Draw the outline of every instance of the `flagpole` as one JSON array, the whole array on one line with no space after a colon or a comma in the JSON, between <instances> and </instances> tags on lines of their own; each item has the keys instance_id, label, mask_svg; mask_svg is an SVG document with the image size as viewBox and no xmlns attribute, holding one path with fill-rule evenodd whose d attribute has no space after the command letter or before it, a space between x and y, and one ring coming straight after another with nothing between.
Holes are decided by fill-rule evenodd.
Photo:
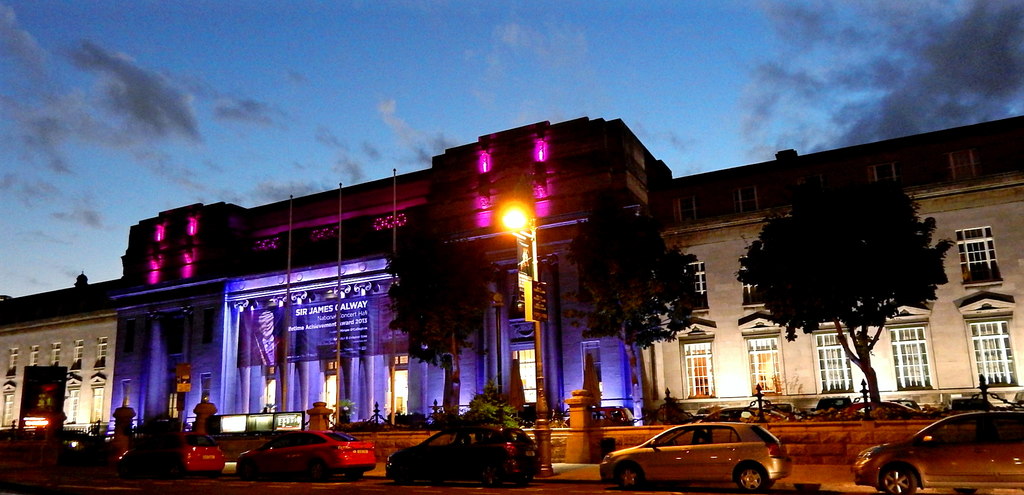
<instances>
[{"instance_id":1,"label":"flagpole","mask_svg":"<svg viewBox=\"0 0 1024 495\"><path fill-rule=\"evenodd\" d=\"M288 228L287 245L286 286L286 295L284 303L285 313L285 324L282 333L281 343L282 349L279 357L280 363L278 371L279 375L281 394L279 411L283 412L288 410L288 360L287 356L289 349L289 336L292 319L291 314L291 287L293 224L293 195L289 195L289 202Z\"/></svg>"},{"instance_id":2,"label":"flagpole","mask_svg":"<svg viewBox=\"0 0 1024 495\"><path fill-rule=\"evenodd\" d=\"M336 394L336 419L335 423L336 427L341 424L342 413L341 409L342 401L342 381L341 350L340 315L342 267L342 223L343 203L342 194L343 184L339 183L338 207L337 278L335 292L335 326L336 344L335 348Z\"/></svg>"},{"instance_id":3,"label":"flagpole","mask_svg":"<svg viewBox=\"0 0 1024 495\"><path fill-rule=\"evenodd\" d=\"M395 379L396 375L396 366L395 361L396 357L395 340L395 331L389 328L389 368L390 398L389 417L391 425L395 423L396 395ZM398 223L397 216L397 169L393 168L393 207L391 220L392 234L392 256L394 257L397 253L397 227Z\"/></svg>"}]
</instances>

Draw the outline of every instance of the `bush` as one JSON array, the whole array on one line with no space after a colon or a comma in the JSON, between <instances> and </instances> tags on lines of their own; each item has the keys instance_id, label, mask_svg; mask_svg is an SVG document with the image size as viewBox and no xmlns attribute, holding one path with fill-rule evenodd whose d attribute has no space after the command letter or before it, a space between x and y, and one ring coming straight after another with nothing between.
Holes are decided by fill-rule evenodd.
<instances>
[{"instance_id":1,"label":"bush","mask_svg":"<svg viewBox=\"0 0 1024 495\"><path fill-rule=\"evenodd\" d=\"M516 411L498 391L496 385L490 380L485 387L483 392L475 396L470 402L468 411L462 416L462 420L467 423L511 427L518 427L519 423Z\"/></svg>"}]
</instances>

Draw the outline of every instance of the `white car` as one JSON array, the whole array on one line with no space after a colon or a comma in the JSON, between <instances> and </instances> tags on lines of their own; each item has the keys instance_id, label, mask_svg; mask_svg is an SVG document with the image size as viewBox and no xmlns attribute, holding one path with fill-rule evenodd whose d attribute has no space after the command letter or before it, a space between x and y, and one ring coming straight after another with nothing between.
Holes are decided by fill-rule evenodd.
<instances>
[{"instance_id":1,"label":"white car","mask_svg":"<svg viewBox=\"0 0 1024 495\"><path fill-rule=\"evenodd\" d=\"M792 470L792 460L778 438L759 425L747 423L692 423L669 429L637 446L615 451L607 455L600 464L600 473L602 481L613 481L624 489L631 489L649 482L664 483L679 483L732 481L744 492L766 491L778 480L789 476Z\"/></svg>"}]
</instances>

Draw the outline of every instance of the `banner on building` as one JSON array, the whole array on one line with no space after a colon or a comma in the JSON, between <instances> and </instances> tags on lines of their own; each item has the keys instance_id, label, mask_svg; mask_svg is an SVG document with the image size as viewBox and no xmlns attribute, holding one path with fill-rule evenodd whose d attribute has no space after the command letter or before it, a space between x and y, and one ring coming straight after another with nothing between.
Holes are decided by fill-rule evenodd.
<instances>
[{"instance_id":1,"label":"banner on building","mask_svg":"<svg viewBox=\"0 0 1024 495\"><path fill-rule=\"evenodd\" d=\"M67 375L67 368L60 366L25 366L24 387L21 405L21 424L26 427L35 427L60 426L62 422Z\"/></svg>"},{"instance_id":2,"label":"banner on building","mask_svg":"<svg viewBox=\"0 0 1024 495\"><path fill-rule=\"evenodd\" d=\"M275 365L284 326L288 325L287 343L288 347L287 362L296 362L334 359L340 333L340 348L342 357L356 357L365 353L371 325L370 310L370 298L364 297L325 302L291 305L291 318L286 322L284 308L247 308L239 313L239 344L238 367Z\"/></svg>"}]
</instances>

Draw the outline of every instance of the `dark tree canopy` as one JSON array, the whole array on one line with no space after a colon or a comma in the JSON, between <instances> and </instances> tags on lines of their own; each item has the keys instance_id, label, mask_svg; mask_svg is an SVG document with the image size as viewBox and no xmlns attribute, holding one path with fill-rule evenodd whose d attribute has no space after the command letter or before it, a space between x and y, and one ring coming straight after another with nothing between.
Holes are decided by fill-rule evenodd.
<instances>
[{"instance_id":1,"label":"dark tree canopy","mask_svg":"<svg viewBox=\"0 0 1024 495\"><path fill-rule=\"evenodd\" d=\"M825 322L834 323L847 356L866 374L875 401L877 397L877 384L870 366L870 353L888 319L897 315L900 306L922 306L936 298L936 287L947 282L942 261L951 243L945 240L932 245L935 222L930 218L919 220L915 203L897 186L887 181L832 190L803 187L795 192L790 214L769 219L741 262L738 278L744 283L755 285L774 321L787 329L787 340L795 340L797 329L809 334Z\"/></svg>"},{"instance_id":2,"label":"dark tree canopy","mask_svg":"<svg viewBox=\"0 0 1024 495\"><path fill-rule=\"evenodd\" d=\"M489 285L494 279L494 269L487 261L480 245L472 242L444 242L440 236L426 230L405 232L396 253L390 258L387 270L398 279L389 290L393 318L389 327L405 332L409 339L409 354L421 361L442 367L446 370L445 407L457 405L460 386L459 359L462 349L468 346L470 336L479 331L483 323L483 316L492 303Z\"/></svg>"},{"instance_id":3,"label":"dark tree canopy","mask_svg":"<svg viewBox=\"0 0 1024 495\"><path fill-rule=\"evenodd\" d=\"M675 249L668 249L653 218L635 210L621 208L610 198L602 196L586 222L581 224L579 233L570 244L570 259L578 265L581 281L579 299L589 302L589 308L570 315L585 318L587 327L585 335L593 337L616 336L629 346L649 347L656 342L674 339L679 331L689 326L695 293L691 263L694 258Z\"/></svg>"}]
</instances>

